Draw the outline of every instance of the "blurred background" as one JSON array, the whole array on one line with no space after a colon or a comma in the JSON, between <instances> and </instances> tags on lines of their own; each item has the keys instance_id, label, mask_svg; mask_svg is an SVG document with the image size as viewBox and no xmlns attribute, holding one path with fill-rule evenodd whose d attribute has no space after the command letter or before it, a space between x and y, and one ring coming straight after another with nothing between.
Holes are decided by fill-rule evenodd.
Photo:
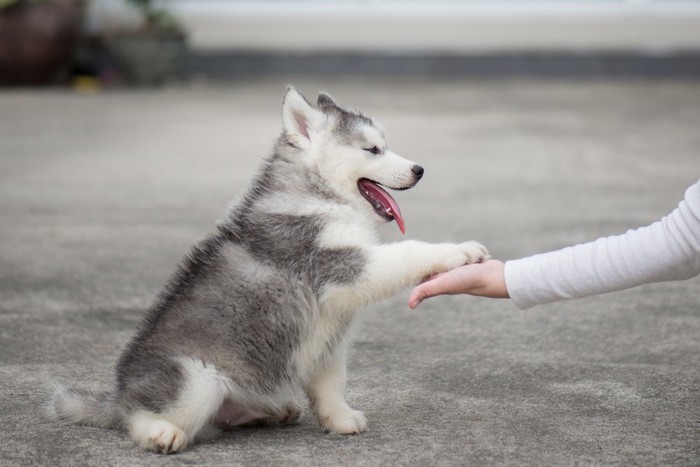
<instances>
[{"instance_id":1,"label":"blurred background","mask_svg":"<svg viewBox=\"0 0 700 467\"><path fill-rule=\"evenodd\" d=\"M224 79L280 73L340 75L378 75L519 76L577 77L594 76L700 76L700 0L562 0L556 1L516 0L258 0L0 0L0 83L8 85L68 83L78 87L125 84L150 84L195 79Z\"/></svg>"}]
</instances>

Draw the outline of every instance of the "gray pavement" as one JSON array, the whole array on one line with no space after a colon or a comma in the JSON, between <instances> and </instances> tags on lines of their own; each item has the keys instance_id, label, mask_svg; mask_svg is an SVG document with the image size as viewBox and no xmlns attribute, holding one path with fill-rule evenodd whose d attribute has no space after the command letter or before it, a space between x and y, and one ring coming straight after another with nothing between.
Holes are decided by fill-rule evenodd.
<instances>
[{"instance_id":1,"label":"gray pavement","mask_svg":"<svg viewBox=\"0 0 700 467\"><path fill-rule=\"evenodd\" d=\"M79 96L62 90L0 93L0 465L485 465L698 465L700 461L700 280L648 285L634 290L520 311L507 301L460 297L436 297L413 312L406 307L407 292L365 311L350 362L348 400L368 415L370 432L350 437L323 434L307 414L296 427L239 430L171 457L140 452L122 432L54 423L42 411L52 381L108 387L116 359L152 298L186 250L222 216L229 200L243 191L260 158L268 152L280 128L279 106L286 79ZM432 241L479 239L500 259L516 258L611 234L652 222L673 209L700 172L700 82L483 82L334 79L329 81L298 79L293 82L308 94L324 88L340 101L370 113L384 124L392 148L424 165L427 174L416 189L396 195L406 219L408 237ZM395 225L387 225L381 233L390 242L401 237Z\"/></svg>"}]
</instances>

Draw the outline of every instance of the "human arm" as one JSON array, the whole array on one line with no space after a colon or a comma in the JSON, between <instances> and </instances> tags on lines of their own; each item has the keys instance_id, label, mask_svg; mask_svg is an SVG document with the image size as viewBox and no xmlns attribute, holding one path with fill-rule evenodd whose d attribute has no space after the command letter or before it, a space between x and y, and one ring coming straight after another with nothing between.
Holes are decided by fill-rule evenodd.
<instances>
[{"instance_id":1,"label":"human arm","mask_svg":"<svg viewBox=\"0 0 700 467\"><path fill-rule=\"evenodd\" d=\"M466 293L482 296L494 296L483 292L504 283L507 294L519 308L524 309L539 304L621 290L646 283L690 278L700 273L700 181L687 190L685 197L676 210L656 223L616 236L602 238L592 242L526 258L506 262L502 270L502 277L493 271L466 266L432 279L416 287L409 298L409 304L413 309L423 299L439 294Z\"/></svg>"},{"instance_id":2,"label":"human arm","mask_svg":"<svg viewBox=\"0 0 700 467\"><path fill-rule=\"evenodd\" d=\"M687 279L700 273L700 181L686 191L685 198L671 214L648 226L629 231L624 234L602 238L595 241L505 263L504 271L505 281L512 299L517 307L524 309L537 305L566 299L577 298L621 290L652 282Z\"/></svg>"}]
</instances>

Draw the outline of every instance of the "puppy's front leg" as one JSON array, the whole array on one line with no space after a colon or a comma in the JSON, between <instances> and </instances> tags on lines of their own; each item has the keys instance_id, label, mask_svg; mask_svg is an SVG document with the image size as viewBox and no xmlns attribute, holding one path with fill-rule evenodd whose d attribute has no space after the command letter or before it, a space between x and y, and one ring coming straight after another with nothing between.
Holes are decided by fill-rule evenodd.
<instances>
[{"instance_id":1,"label":"puppy's front leg","mask_svg":"<svg viewBox=\"0 0 700 467\"><path fill-rule=\"evenodd\" d=\"M342 434L357 434L367 430L367 420L362 412L350 408L345 400L346 372L345 349L342 343L318 368L307 385L306 391L312 410L315 414L321 427L330 432Z\"/></svg>"},{"instance_id":2,"label":"puppy's front leg","mask_svg":"<svg viewBox=\"0 0 700 467\"><path fill-rule=\"evenodd\" d=\"M371 247L368 251L367 262L359 278L351 284L336 287L327 295L328 303L340 309L344 304L366 305L391 296L431 275L449 270L462 265L480 262L489 257L487 249L475 241L458 244L445 243L434 244L411 240L397 243Z\"/></svg>"}]
</instances>

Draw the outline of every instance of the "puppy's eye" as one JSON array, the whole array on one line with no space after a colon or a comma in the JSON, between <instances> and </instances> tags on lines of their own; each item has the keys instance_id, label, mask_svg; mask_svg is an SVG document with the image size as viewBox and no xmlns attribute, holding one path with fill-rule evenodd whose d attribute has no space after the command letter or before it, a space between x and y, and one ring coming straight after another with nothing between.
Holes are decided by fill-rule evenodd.
<instances>
[{"instance_id":1,"label":"puppy's eye","mask_svg":"<svg viewBox=\"0 0 700 467\"><path fill-rule=\"evenodd\" d=\"M364 150L374 155L378 155L381 151L377 146L372 146L370 147L364 148Z\"/></svg>"}]
</instances>

